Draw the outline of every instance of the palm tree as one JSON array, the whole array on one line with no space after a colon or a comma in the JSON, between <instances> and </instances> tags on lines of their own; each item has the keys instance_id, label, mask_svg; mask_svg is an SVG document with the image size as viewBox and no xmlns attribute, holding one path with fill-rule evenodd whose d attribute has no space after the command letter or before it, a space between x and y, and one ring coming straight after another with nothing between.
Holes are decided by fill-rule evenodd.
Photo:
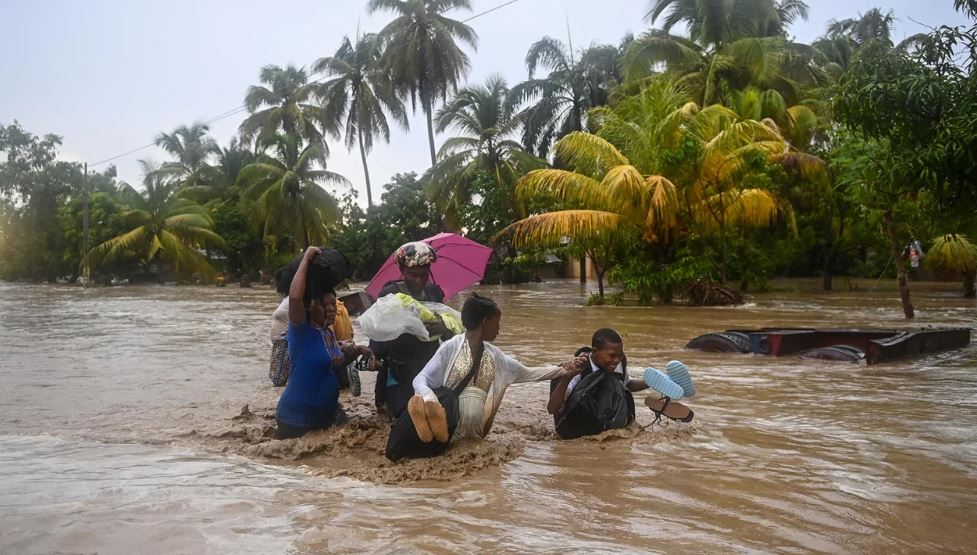
<instances>
[{"instance_id":1,"label":"palm tree","mask_svg":"<svg viewBox=\"0 0 977 555\"><path fill-rule=\"evenodd\" d=\"M470 27L459 21L443 16L444 12L454 9L471 9L470 0L370 0L368 7L371 14L381 10L394 12L397 16L380 31L380 38L386 43L384 62L399 93L403 96L409 95L415 111L419 100L427 121L430 153L432 166L436 163L436 150L434 141L433 112L435 103L439 100L445 100L450 92L456 89L458 82L468 72L470 65L469 58L455 41L464 42L474 49L477 45L477 35Z\"/></svg>"},{"instance_id":2,"label":"palm tree","mask_svg":"<svg viewBox=\"0 0 977 555\"><path fill-rule=\"evenodd\" d=\"M545 37L530 47L525 59L530 79L513 87L509 96L511 104L520 105L527 102L532 102L518 117L524 122L522 142L525 149L541 157L545 157L552 143L572 132L584 130L587 111L592 108L607 104L611 89L620 82L618 67L619 50L611 45L594 46L581 53L580 60L575 60L573 52L560 41L550 37ZM547 77L535 78L535 72L540 68L548 70Z\"/></svg>"},{"instance_id":3,"label":"palm tree","mask_svg":"<svg viewBox=\"0 0 977 555\"><path fill-rule=\"evenodd\" d=\"M774 162L789 158L793 164L809 169L817 163L809 158L798 159L776 128L753 120L743 120L727 108L718 105L702 108L688 101L674 87L658 82L638 96L625 100L612 110L604 108L594 113L598 134L574 132L555 144L556 160L567 169L532 170L516 184L520 196L529 197L539 193L551 194L573 209L534 215L515 223L504 230L518 246L556 246L564 236L586 245L606 243L614 234L637 232L647 245L664 244L689 235L719 236L723 246L722 274L725 279L725 250L727 230L732 227L763 227L790 213L788 207L766 189L750 188L743 171L752 157L760 156ZM691 145L696 153L677 162L668 153Z\"/></svg>"},{"instance_id":4,"label":"palm tree","mask_svg":"<svg viewBox=\"0 0 977 555\"><path fill-rule=\"evenodd\" d=\"M217 186L223 190L228 190L236 185L241 171L256 160L256 156L254 152L243 147L237 137L231 139L227 147L216 147L215 152L217 160Z\"/></svg>"},{"instance_id":5,"label":"palm tree","mask_svg":"<svg viewBox=\"0 0 977 555\"><path fill-rule=\"evenodd\" d=\"M530 169L544 165L543 161L528 154L519 143L511 138L518 131L519 121L514 114L514 107L506 101L509 90L503 77L495 75L488 77L485 85L461 89L438 113L436 118L437 130L440 134L452 127L465 134L448 139L440 149L438 163L428 171L425 179L429 184L429 194L446 216L447 228L459 230L458 209L472 200L470 186L478 173L483 172L491 176L497 188L508 192L508 216L514 216L516 211L513 186L517 178Z\"/></svg>"},{"instance_id":6,"label":"palm tree","mask_svg":"<svg viewBox=\"0 0 977 555\"><path fill-rule=\"evenodd\" d=\"M630 82L642 82L659 69L680 88L704 106L715 103L728 103L732 95L748 87L775 90L791 104L797 104L806 96L808 91L831 84L830 76L814 61L818 53L809 46L788 42L780 36L742 38L715 49L706 48L691 39L670 34L664 30L653 29L645 33L634 42L624 57L624 72Z\"/></svg>"},{"instance_id":7,"label":"palm tree","mask_svg":"<svg viewBox=\"0 0 977 555\"><path fill-rule=\"evenodd\" d=\"M852 39L859 46L870 41L878 41L892 45L891 35L892 27L895 19L891 10L885 13L878 8L874 8L863 14L860 14L858 18L850 18L839 21L835 20L828 23L828 37L834 38L839 37L846 37Z\"/></svg>"},{"instance_id":8,"label":"palm tree","mask_svg":"<svg viewBox=\"0 0 977 555\"><path fill-rule=\"evenodd\" d=\"M799 0L654 0L646 18L653 24L663 16L662 29L666 33L680 23L688 25L689 34L693 41L707 48L717 50L740 39L779 36L784 36L788 26L798 19L806 19L808 14L808 4Z\"/></svg>"},{"instance_id":9,"label":"palm tree","mask_svg":"<svg viewBox=\"0 0 977 555\"><path fill-rule=\"evenodd\" d=\"M304 69L289 65L284 69L274 64L262 67L260 74L260 83L268 86L256 85L249 87L245 100L245 105L250 115L242 123L239 130L244 140L261 145L273 140L274 136L280 133L296 136L307 142L319 144L326 153L327 147L317 126L321 119L319 106L313 103L316 91L316 85L308 82L308 76Z\"/></svg>"},{"instance_id":10,"label":"palm tree","mask_svg":"<svg viewBox=\"0 0 977 555\"><path fill-rule=\"evenodd\" d=\"M975 290L975 280L977 280L977 246L970 242L964 234L945 234L934 239L926 258L926 264L931 271L943 276L963 275L963 286L964 296L970 298L977 296L977 290Z\"/></svg>"},{"instance_id":11,"label":"palm tree","mask_svg":"<svg viewBox=\"0 0 977 555\"><path fill-rule=\"evenodd\" d=\"M263 153L258 156L258 160L241 170L238 181L244 189L244 198L256 201L258 211L257 218L262 223L264 236L267 242L274 236L290 234L294 242L304 247L324 242L328 226L336 223L340 218L338 203L334 196L319 185L327 182L349 184L345 177L326 170L326 156L322 146L316 143L304 145L300 139L292 135L280 134L267 147L274 150L274 156Z\"/></svg>"},{"instance_id":12,"label":"palm tree","mask_svg":"<svg viewBox=\"0 0 977 555\"><path fill-rule=\"evenodd\" d=\"M367 153L371 150L375 136L379 135L387 143L390 138L390 129L387 119L386 112L405 130L409 127L403 103L396 97L389 71L381 65L382 45L375 34L367 34L359 39L354 47L347 36L334 56L320 59L312 67L316 73L324 72L333 78L323 84L319 92L323 100L322 115L324 127L337 135L343 130L348 150L358 143L365 176L368 205L373 206L371 184L367 161Z\"/></svg>"},{"instance_id":13,"label":"palm tree","mask_svg":"<svg viewBox=\"0 0 977 555\"><path fill-rule=\"evenodd\" d=\"M176 179L183 189L191 190L197 187L206 186L213 176L213 168L209 163L211 156L216 150L216 143L208 137L209 127L201 122L196 122L190 126L181 126L171 133L160 133L155 140L156 145L161 147L177 160L164 163L159 170Z\"/></svg>"},{"instance_id":14,"label":"palm tree","mask_svg":"<svg viewBox=\"0 0 977 555\"><path fill-rule=\"evenodd\" d=\"M176 196L177 186L166 180L166 174L144 161L140 161L145 174L144 184L145 192L141 194L128 187L127 197L134 205L127 210L123 220L129 231L102 243L90 251L91 260L96 263L107 263L131 256L137 257L144 265L148 265L158 256L169 261L177 272L199 272L209 277L215 272L199 249L224 247L224 240L213 231L213 223L205 208Z\"/></svg>"}]
</instances>

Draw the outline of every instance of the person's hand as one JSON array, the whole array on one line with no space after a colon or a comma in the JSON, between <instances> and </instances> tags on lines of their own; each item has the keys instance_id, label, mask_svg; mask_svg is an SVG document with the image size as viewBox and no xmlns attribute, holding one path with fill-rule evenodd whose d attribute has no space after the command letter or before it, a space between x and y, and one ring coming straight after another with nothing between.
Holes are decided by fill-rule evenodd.
<instances>
[{"instance_id":1,"label":"person's hand","mask_svg":"<svg viewBox=\"0 0 977 555\"><path fill-rule=\"evenodd\" d=\"M309 246L304 253L304 257L310 261L313 257L321 252L320 248L316 246Z\"/></svg>"},{"instance_id":2,"label":"person's hand","mask_svg":"<svg viewBox=\"0 0 977 555\"><path fill-rule=\"evenodd\" d=\"M449 331L440 315L436 315L436 320L428 322L424 322L424 325L428 332L432 336L441 336L448 335Z\"/></svg>"},{"instance_id":3,"label":"person's hand","mask_svg":"<svg viewBox=\"0 0 977 555\"><path fill-rule=\"evenodd\" d=\"M575 367L580 371L582 371L586 369L589 363L589 357L586 353L582 353L575 357L572 362Z\"/></svg>"},{"instance_id":4,"label":"person's hand","mask_svg":"<svg viewBox=\"0 0 977 555\"><path fill-rule=\"evenodd\" d=\"M567 375L575 375L580 373L585 369L588 358L585 354L583 354L564 362L561 366L567 371Z\"/></svg>"},{"instance_id":5,"label":"person's hand","mask_svg":"<svg viewBox=\"0 0 977 555\"><path fill-rule=\"evenodd\" d=\"M352 341L343 341L339 343L340 350L347 356L355 355L359 354L359 347Z\"/></svg>"}]
</instances>

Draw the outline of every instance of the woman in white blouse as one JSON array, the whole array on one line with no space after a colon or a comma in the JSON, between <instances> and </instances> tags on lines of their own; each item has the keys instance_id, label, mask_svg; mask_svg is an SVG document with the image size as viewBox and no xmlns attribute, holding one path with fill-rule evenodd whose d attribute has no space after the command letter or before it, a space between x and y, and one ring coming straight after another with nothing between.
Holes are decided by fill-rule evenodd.
<instances>
[{"instance_id":1,"label":"woman in white blouse","mask_svg":"<svg viewBox=\"0 0 977 555\"><path fill-rule=\"evenodd\" d=\"M490 343L497 337L500 329L501 311L496 303L490 299L474 295L465 302L462 312L462 322L466 330L464 335L460 334L443 343L433 357L412 382L415 394L408 404L408 411L420 439L427 443L433 438L441 442L464 438L484 438L489 432L506 390L513 383L550 380L579 370L586 361L586 357L579 357L557 366L528 368ZM433 389L440 387L454 388L463 381L472 369L477 364L478 369L459 396L460 419L453 438L449 438L446 414Z\"/></svg>"}]
</instances>

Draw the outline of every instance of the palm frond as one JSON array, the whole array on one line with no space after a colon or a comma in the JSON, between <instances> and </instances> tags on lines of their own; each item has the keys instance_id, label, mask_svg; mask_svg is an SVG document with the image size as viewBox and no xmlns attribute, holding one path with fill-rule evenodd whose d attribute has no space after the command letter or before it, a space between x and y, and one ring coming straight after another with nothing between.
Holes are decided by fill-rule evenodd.
<instances>
[{"instance_id":1,"label":"palm frond","mask_svg":"<svg viewBox=\"0 0 977 555\"><path fill-rule=\"evenodd\" d=\"M508 226L498 233L494 239L509 238L518 248L533 247L558 247L566 237L585 243L606 240L620 230L622 225L627 225L619 214L594 210L566 210L531 216Z\"/></svg>"}]
</instances>

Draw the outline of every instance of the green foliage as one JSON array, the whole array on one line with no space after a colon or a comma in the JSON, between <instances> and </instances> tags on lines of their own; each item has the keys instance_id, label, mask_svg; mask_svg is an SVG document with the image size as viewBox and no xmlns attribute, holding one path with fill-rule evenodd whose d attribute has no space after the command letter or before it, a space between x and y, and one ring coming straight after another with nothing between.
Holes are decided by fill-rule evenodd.
<instances>
[{"instance_id":1,"label":"green foliage","mask_svg":"<svg viewBox=\"0 0 977 555\"><path fill-rule=\"evenodd\" d=\"M269 271L278 267L274 265L264 265L264 259L265 247L260 234L256 232L254 227L246 215L241 203L233 199L226 199L210 205L209 210L214 222L214 231L224 239L225 247L221 249L226 257L225 270L232 276L240 276L263 267ZM290 257L292 252L286 252Z\"/></svg>"},{"instance_id":2,"label":"green foliage","mask_svg":"<svg viewBox=\"0 0 977 555\"><path fill-rule=\"evenodd\" d=\"M709 258L696 254L687 249L680 250L671 262L661 263L662 257L654 253L642 252L642 247L634 244L626 251L630 256L623 256L619 263L610 270L609 275L612 280L619 283L627 292L637 295L640 304L649 304L656 302L669 305L679 294L684 286L698 279L715 279L718 275L718 271Z\"/></svg>"},{"instance_id":3,"label":"green foliage","mask_svg":"<svg viewBox=\"0 0 977 555\"><path fill-rule=\"evenodd\" d=\"M115 195L105 192L96 192L90 195L89 204L89 245L98 245L125 232L123 217L124 205ZM60 226L64 233L65 245L62 257L65 270L76 275L80 272L83 258L83 200L81 195L71 199L60 208L58 218ZM103 272L110 273L122 271L126 264L122 262L103 268Z\"/></svg>"},{"instance_id":4,"label":"green foliage","mask_svg":"<svg viewBox=\"0 0 977 555\"><path fill-rule=\"evenodd\" d=\"M440 217L432 205L428 203L423 183L419 182L414 172L394 176L384 188L382 203L369 208L365 212L357 205L352 195L347 195L341 203L346 216L341 229L333 235L332 246L345 253L356 272L354 279L367 280L372 277L391 253L403 243L422 239L437 234L440 230Z\"/></svg>"}]
</instances>

